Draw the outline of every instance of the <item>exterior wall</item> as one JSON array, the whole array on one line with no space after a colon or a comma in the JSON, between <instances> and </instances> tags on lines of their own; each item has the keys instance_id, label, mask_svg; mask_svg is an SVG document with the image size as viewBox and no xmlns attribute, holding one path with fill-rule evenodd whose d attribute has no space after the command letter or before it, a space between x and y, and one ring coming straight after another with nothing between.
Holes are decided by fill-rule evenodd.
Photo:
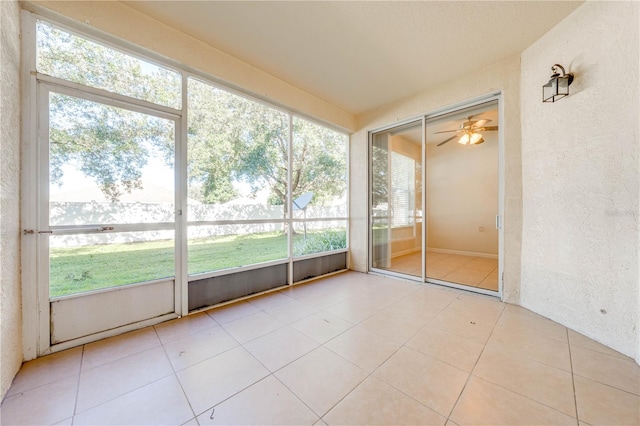
<instances>
[{"instance_id":1,"label":"exterior wall","mask_svg":"<svg viewBox=\"0 0 640 426\"><path fill-rule=\"evenodd\" d=\"M433 88L390 106L365 113L358 116L358 130L351 136L351 174L350 178L351 190L351 222L350 235L351 257L351 269L366 272L368 251L367 244L367 183L368 131L484 95L499 91L503 92L504 112L503 130L504 132L505 178L504 237L504 286L503 297L506 302L519 303L520 271L520 249L522 215L520 117L520 59L518 55L503 60L489 67L477 70L453 81Z\"/></svg>"},{"instance_id":2,"label":"exterior wall","mask_svg":"<svg viewBox=\"0 0 640 426\"><path fill-rule=\"evenodd\" d=\"M355 130L355 118L352 114L298 88L230 55L147 16L119 2L111 1L41 1L24 2L25 8L39 13L48 10L83 23L87 28L101 31L178 62L210 76L240 90L304 115L310 116L347 130Z\"/></svg>"},{"instance_id":3,"label":"exterior wall","mask_svg":"<svg viewBox=\"0 0 640 426\"><path fill-rule=\"evenodd\" d=\"M0 90L0 181L0 314L0 400L4 397L22 363L22 350L20 260L20 194L19 190L20 166L20 52L20 11L17 1L1 1L0 6L0 73L1 77Z\"/></svg>"},{"instance_id":4,"label":"exterior wall","mask_svg":"<svg viewBox=\"0 0 640 426\"><path fill-rule=\"evenodd\" d=\"M522 127L523 167L522 305L640 361L639 338L639 312L640 308L638 266L639 161L640 114L639 51L640 4L633 2L586 2L522 54ZM559 63L575 74L569 97L551 104L541 103L541 87L547 80L553 63ZM622 78L622 86L615 83L617 78Z\"/></svg>"}]
</instances>

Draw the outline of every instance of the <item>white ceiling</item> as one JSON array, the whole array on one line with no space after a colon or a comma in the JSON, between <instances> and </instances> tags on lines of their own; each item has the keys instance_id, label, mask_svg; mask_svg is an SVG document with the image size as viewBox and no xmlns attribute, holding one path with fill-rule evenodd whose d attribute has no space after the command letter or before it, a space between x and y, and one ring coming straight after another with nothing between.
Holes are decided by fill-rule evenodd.
<instances>
[{"instance_id":1,"label":"white ceiling","mask_svg":"<svg viewBox=\"0 0 640 426\"><path fill-rule=\"evenodd\" d=\"M251 1L125 1L130 6L352 113L357 114L393 102L502 59L521 52L581 4L575 1L508 1L504 2L482 1L411 2L399 1L293 2Z\"/></svg>"}]
</instances>

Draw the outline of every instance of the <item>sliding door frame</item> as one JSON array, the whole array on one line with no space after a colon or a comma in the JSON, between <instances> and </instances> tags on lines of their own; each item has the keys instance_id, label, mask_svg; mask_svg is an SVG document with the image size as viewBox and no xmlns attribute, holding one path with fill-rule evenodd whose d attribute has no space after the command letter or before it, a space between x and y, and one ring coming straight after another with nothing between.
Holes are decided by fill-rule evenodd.
<instances>
[{"instance_id":1,"label":"sliding door frame","mask_svg":"<svg viewBox=\"0 0 640 426\"><path fill-rule=\"evenodd\" d=\"M416 276L399 272L373 267L373 217L372 213L373 199L372 193L373 183L373 140L374 134L406 126L413 123L421 125L421 148L422 174L421 178L424 183L426 170L424 162L425 154L425 148L426 122L425 115L420 115L368 131L368 145L367 149L368 153L368 168L367 191L368 206L367 207L367 220L368 234L367 248L368 258L367 263L369 272L391 276L421 282L425 282L425 271L424 260L422 263L421 272L421 276ZM421 234L422 241L421 248L422 256L424 259L425 247L424 233L425 228L424 213ZM425 192L423 189L422 194L423 211L425 206L424 201Z\"/></svg>"},{"instance_id":2,"label":"sliding door frame","mask_svg":"<svg viewBox=\"0 0 640 426\"><path fill-rule=\"evenodd\" d=\"M505 180L504 133L504 105L502 91L493 92L430 111L426 113L403 120L399 122L379 127L368 131L368 206L367 214L368 238L368 270L372 273L402 278L420 282L440 285L492 296L502 299L503 295L504 259L504 214ZM424 212L427 206L428 196L425 186L428 164L426 160L426 121L454 112L497 100L498 106L499 125L498 134L498 211L496 219L496 226L498 230L498 292L494 291L452 283L440 280L427 278L426 273L427 228L426 215L423 213L422 232L422 260L421 277L414 276L373 267L372 194L373 183L372 176L373 165L372 160L373 134L422 120L422 181L423 185L422 198L422 208Z\"/></svg>"}]
</instances>

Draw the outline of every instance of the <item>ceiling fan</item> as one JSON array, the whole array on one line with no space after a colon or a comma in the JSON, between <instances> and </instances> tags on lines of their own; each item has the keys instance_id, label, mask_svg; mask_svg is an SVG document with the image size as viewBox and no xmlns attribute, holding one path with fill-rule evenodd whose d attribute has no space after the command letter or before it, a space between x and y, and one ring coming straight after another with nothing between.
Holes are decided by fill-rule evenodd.
<instances>
[{"instance_id":1,"label":"ceiling fan","mask_svg":"<svg viewBox=\"0 0 640 426\"><path fill-rule=\"evenodd\" d=\"M443 141L437 145L439 147L456 138L459 138L458 142L464 145L471 145L480 144L485 141L480 132L487 131L494 131L498 130L498 126L484 126L493 120L485 119L476 121L472 121L473 115L466 116L466 122L460 124L459 129L436 132L435 134L448 133L455 132L455 135Z\"/></svg>"}]
</instances>

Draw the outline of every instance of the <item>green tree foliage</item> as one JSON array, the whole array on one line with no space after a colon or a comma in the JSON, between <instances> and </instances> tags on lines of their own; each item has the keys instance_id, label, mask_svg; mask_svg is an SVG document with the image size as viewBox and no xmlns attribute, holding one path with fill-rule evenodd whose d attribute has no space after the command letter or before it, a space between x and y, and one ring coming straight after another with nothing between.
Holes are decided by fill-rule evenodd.
<instances>
[{"instance_id":1,"label":"green tree foliage","mask_svg":"<svg viewBox=\"0 0 640 426\"><path fill-rule=\"evenodd\" d=\"M53 183L60 182L63 174L62 167L69 162L76 163L85 176L93 178L107 198L116 203L122 194L141 187L141 172L147 161L150 149L162 149L167 160L173 159L173 122L168 121L121 109L107 106L75 97L52 93L49 106L50 122L49 136L50 142L50 177Z\"/></svg>"},{"instance_id":2,"label":"green tree foliage","mask_svg":"<svg viewBox=\"0 0 640 426\"><path fill-rule=\"evenodd\" d=\"M199 188L198 194L191 191L190 196L205 203L223 203L235 198L237 195L232 183L233 178L231 174L235 157L230 141L238 137L241 130L240 126L235 125L233 105L225 101L225 92L190 78L188 86L188 175L191 188Z\"/></svg>"},{"instance_id":3,"label":"green tree foliage","mask_svg":"<svg viewBox=\"0 0 640 426\"><path fill-rule=\"evenodd\" d=\"M289 170L289 115L276 109L189 78L188 91L188 171L190 196L205 203L223 203L238 197L234 182L247 183L254 194L266 187L270 190L270 203L286 206L287 186ZM83 173L95 180L109 199L116 202L123 193L141 187L141 170L147 163L150 149L162 152L168 164L172 164L174 156L174 122L65 95L52 94L50 101L51 180L61 182L64 164L73 161ZM38 23L38 72L67 80L174 108L181 108L181 80L177 73L147 63L108 47L94 43L43 23ZM312 203L322 203L344 193L346 180L346 135L295 117L293 121L293 164L291 188L294 199L309 190L315 194Z\"/></svg>"},{"instance_id":4,"label":"green tree foliage","mask_svg":"<svg viewBox=\"0 0 640 426\"><path fill-rule=\"evenodd\" d=\"M150 149L161 150L168 164L172 164L174 156L173 122L67 95L51 93L49 101L50 176L52 183L61 183L64 165L72 161L87 176L93 178L107 198L113 202L117 201L123 193L141 187L141 171L148 161ZM151 65L145 72L142 61L110 48L102 46L39 22L37 31L37 68L39 72L78 83L170 106L179 106L180 96L180 80L177 74Z\"/></svg>"},{"instance_id":5,"label":"green tree foliage","mask_svg":"<svg viewBox=\"0 0 640 426\"><path fill-rule=\"evenodd\" d=\"M202 200L207 203L222 203L237 197L232 184L233 180L248 183L254 194L266 187L270 189L270 202L275 205L286 205L287 187L289 164L288 142L289 136L289 116L281 111L195 80L189 80L189 176L191 184L200 182L202 186ZM346 181L346 136L342 134L296 117L293 121L293 153L292 192L294 199L304 193L310 191L314 192L314 202L321 203L345 192Z\"/></svg>"}]
</instances>

